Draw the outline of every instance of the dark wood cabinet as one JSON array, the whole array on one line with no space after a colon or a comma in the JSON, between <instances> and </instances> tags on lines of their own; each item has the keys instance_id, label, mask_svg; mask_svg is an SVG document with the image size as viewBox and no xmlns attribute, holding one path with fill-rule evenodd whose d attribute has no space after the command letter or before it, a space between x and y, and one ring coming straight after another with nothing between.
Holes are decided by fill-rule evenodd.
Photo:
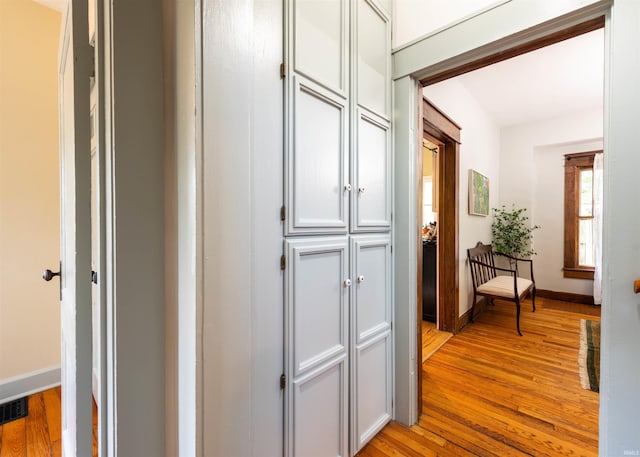
<instances>
[{"instance_id":1,"label":"dark wood cabinet","mask_svg":"<svg viewBox=\"0 0 640 457\"><path fill-rule=\"evenodd\" d=\"M423 311L423 320L436 323L437 295L437 241L433 240L423 241L423 266L422 289Z\"/></svg>"}]
</instances>

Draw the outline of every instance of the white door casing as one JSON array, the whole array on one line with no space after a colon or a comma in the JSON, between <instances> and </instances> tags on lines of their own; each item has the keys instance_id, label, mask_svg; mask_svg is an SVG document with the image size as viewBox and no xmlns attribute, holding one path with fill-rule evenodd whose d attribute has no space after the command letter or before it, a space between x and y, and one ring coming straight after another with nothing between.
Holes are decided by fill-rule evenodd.
<instances>
[{"instance_id":1,"label":"white door casing","mask_svg":"<svg viewBox=\"0 0 640 457\"><path fill-rule=\"evenodd\" d=\"M394 287L396 302L412 302L408 307L396 307L394 316L396 359L396 420L410 426L417 420L416 377L413 360L416 346L413 335L417 317L414 312L416 280L413 272L415 245L412 229L417 223L412 208L415 202L415 190L411 168L417 151L415 121L418 116L418 107L415 102L420 80L489 56L498 49L506 50L602 16L606 17L605 34L605 172L603 254L602 364L599 450L601 455L621 455L625 452L635 452L638 447L637 428L634 421L638 408L637 381L640 363L627 355L636 349L638 341L638 299L633 297L632 280L639 275L637 265L637 213L628 210L628 202L634 200L637 154L633 153L639 131L633 122L638 116L638 92L633 90L640 71L637 56L638 48L640 5L636 2L582 1L546 2L543 9L538 3L525 0L511 0L398 49L394 53L394 142L396 154L394 190L397 204L394 216L394 248L396 263ZM408 202L408 211L401 211L400 202Z\"/></svg>"},{"instance_id":2,"label":"white door casing","mask_svg":"<svg viewBox=\"0 0 640 457\"><path fill-rule=\"evenodd\" d=\"M61 288L62 440L62 452L66 457L92 454L92 376L91 265L91 232L90 227L91 203L90 198L91 176L90 164L89 81L91 60L88 40L87 3L80 1L70 1L64 15L59 60L60 155L61 179Z\"/></svg>"}]
</instances>

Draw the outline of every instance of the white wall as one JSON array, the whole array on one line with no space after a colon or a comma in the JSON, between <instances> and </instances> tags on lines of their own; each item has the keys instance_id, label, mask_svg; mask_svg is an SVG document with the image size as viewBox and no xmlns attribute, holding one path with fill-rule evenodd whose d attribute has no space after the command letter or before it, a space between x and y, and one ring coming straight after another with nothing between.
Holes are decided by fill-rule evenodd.
<instances>
[{"instance_id":1,"label":"white wall","mask_svg":"<svg viewBox=\"0 0 640 457\"><path fill-rule=\"evenodd\" d=\"M47 267L57 272L59 263L59 157L57 96L58 92L58 66L57 59L61 17L59 13L34 2L21 0L1 0L0 5L0 387L9 378L28 376L34 372L60 366L60 339L59 284L58 277L47 283L41 279L41 271ZM0 388L0 401L7 394Z\"/></svg>"},{"instance_id":2,"label":"white wall","mask_svg":"<svg viewBox=\"0 0 640 457\"><path fill-rule=\"evenodd\" d=\"M394 48L399 47L417 38L433 32L457 21L464 17L477 12L492 5L503 3L505 1L489 0L395 0L395 14L393 44Z\"/></svg>"},{"instance_id":3,"label":"white wall","mask_svg":"<svg viewBox=\"0 0 640 457\"><path fill-rule=\"evenodd\" d=\"M499 201L500 177L500 130L493 120L459 81L452 79L424 88L422 93L461 127L460 165L459 170L459 259L458 257L459 279L460 315L464 314L471 307L473 296L470 273L466 261L466 250L474 246L479 241L486 243L491 242L491 214L487 217L468 215L468 177L469 169L473 169L490 178L490 208L496 207Z\"/></svg>"},{"instance_id":4,"label":"white wall","mask_svg":"<svg viewBox=\"0 0 640 457\"><path fill-rule=\"evenodd\" d=\"M568 278L563 278L563 245L564 169L563 154L601 149L603 132L603 109L595 109L588 112L521 125L508 127L501 130L500 163L500 204L526 208L531 224L541 226L534 234L534 249L538 252L534 264L537 288L542 289L588 295L592 295L592 281Z\"/></svg>"},{"instance_id":5,"label":"white wall","mask_svg":"<svg viewBox=\"0 0 640 457\"><path fill-rule=\"evenodd\" d=\"M538 289L573 293L585 295L593 295L593 281L570 278L565 278L562 271L564 259L564 185L564 154L601 150L604 143L600 140L584 141L559 145L535 147L534 154L533 212L535 213L535 223L541 227L534 232L534 239L535 249L538 254L534 259L536 284Z\"/></svg>"}]
</instances>

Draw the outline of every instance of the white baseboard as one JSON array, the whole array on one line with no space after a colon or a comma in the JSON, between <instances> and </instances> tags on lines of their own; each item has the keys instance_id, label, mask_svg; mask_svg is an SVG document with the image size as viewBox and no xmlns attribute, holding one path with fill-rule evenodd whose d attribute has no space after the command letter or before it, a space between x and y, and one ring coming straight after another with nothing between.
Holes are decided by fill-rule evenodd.
<instances>
[{"instance_id":1,"label":"white baseboard","mask_svg":"<svg viewBox=\"0 0 640 457\"><path fill-rule=\"evenodd\" d=\"M54 387L60 385L61 379L61 369L59 365L10 378L0 380L0 404Z\"/></svg>"}]
</instances>

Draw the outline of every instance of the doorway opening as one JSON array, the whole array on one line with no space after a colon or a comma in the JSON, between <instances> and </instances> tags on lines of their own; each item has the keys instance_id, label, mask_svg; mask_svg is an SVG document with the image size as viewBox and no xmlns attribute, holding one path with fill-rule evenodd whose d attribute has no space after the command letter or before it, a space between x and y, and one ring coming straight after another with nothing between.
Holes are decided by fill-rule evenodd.
<instances>
[{"instance_id":1,"label":"doorway opening","mask_svg":"<svg viewBox=\"0 0 640 457\"><path fill-rule=\"evenodd\" d=\"M460 329L458 281L458 208L460 127L427 99L423 97L421 106L422 128L422 153L417 154L417 169L420 175L417 179L423 189L418 189L417 205L419 241L417 247L417 273L418 359L421 367L423 362ZM418 398L422 398L421 368L419 369ZM419 413L421 413L422 401L419 402Z\"/></svg>"},{"instance_id":2,"label":"doorway opening","mask_svg":"<svg viewBox=\"0 0 640 457\"><path fill-rule=\"evenodd\" d=\"M427 99L422 98L422 153L418 155L419 182L425 184L424 174L431 168L431 214L426 214L429 207L425 209L424 192L418 192L418 212L422 224L425 217L434 219L435 225L423 235L423 225L419 226L420 238L418 245L419 298L419 316L432 316L439 330L455 333L459 329L458 308L458 268L456 260L458 247L458 199L460 127ZM426 287L421 287L426 274L423 264L424 241L435 254L435 277L425 278L434 281ZM425 150L431 154L431 167L425 164ZM426 293L433 293L427 300L422 300Z\"/></svg>"},{"instance_id":3,"label":"doorway opening","mask_svg":"<svg viewBox=\"0 0 640 457\"><path fill-rule=\"evenodd\" d=\"M426 78L421 81L420 96L423 97L423 87L443 81L486 66L542 48L554 44L592 32L601 28L604 26L604 19L600 17L563 31L563 33L554 34L527 44L519 48L514 48L498 58L494 57L484 59L484 62L478 61L468 64L464 67L460 67L449 71L446 75L443 73ZM533 173L526 170L531 170L540 163L549 163L544 154L550 155L557 153L559 148L554 149L549 146L561 145L563 147L568 147L575 146L587 148L593 146L593 141L602 141L602 133L599 140L595 137L585 137L581 139L572 140L566 143L563 142L566 136L556 135L563 140L556 140L556 142L540 143L532 143L532 150L536 157L532 159L534 167L530 168L523 167L519 174L513 173L521 180L523 173ZM467 305L466 293L463 289L464 283L459 289L458 284L458 277L460 282L464 282L464 275L462 271L459 277L456 270L455 282L449 283L448 291L455 290L456 296L462 294L461 300L463 300L462 304L456 302L456 309L452 320L455 324L452 331L457 332L460 328L466 324L469 318L469 311L463 313L459 317L459 306L464 311ZM433 132L426 129L422 133L422 154L418 153L417 156L419 161L424 160L424 147L437 150L438 156L441 153L439 149L442 138L435 136ZM443 243L445 234L458 233L458 228L457 224L455 232L446 229L442 221L438 220L438 236L437 259L438 274L440 274L440 268L445 266L447 259L443 259L443 255L440 244ZM471 239L465 239L461 242L456 235L455 258L456 259L453 263L462 265L459 267L463 269L464 262L458 262L459 257L464 258L464 249L471 246ZM535 178L525 178L531 181L531 185L533 189L532 195L546 195L549 191L546 185L546 181L538 183ZM489 237L488 241L490 241L490 235L488 229L488 224L485 224L485 231L481 231L477 230L473 235L480 237L472 241L475 241ZM425 98L425 102L421 116L425 125L427 124L427 118L426 114L429 108L429 102ZM457 192L460 186L456 185L455 189L457 193L448 195L450 196L455 195L455 204L457 214L459 198L463 198ZM421 413L424 401L421 390L418 397L420 399L417 410ZM422 385L422 378L423 374L422 369L418 369L418 382L419 390ZM438 311L441 311L441 305L442 296L438 292ZM440 106L446 108L446 104L442 103L439 99L434 100ZM497 177L498 172L494 169L490 175ZM504 203L495 200L491 207L495 207L499 203ZM464 165L469 165L469 160L463 160ZM419 203L421 210L424 206L424 201ZM441 204L443 198L438 198L438 204ZM445 152L442 157L446 157L446 145L444 146ZM438 325L442 317L438 314ZM460 167L459 156L456 166ZM440 278L437 286L442 287ZM546 203L548 207L550 199L546 199ZM474 142L474 147L477 151L478 146ZM443 189L442 185L438 185L438 189ZM468 123L462 120L462 121L466 127ZM423 301L420 295L418 302ZM418 311L424 310L424 305ZM424 291L419 285L420 292ZM502 143L498 140L498 147ZM518 197L513 197L516 202ZM466 136L467 142L470 136ZM479 222L478 218L473 222ZM462 212L464 219L464 208ZM536 208L533 205L529 208ZM445 209L444 205L443 207L438 209ZM555 297L545 297L549 299ZM423 316L422 312L418 316ZM546 226L550 227L549 222ZM455 177L459 176L458 172ZM432 105L434 109L438 109ZM469 231L467 226L467 233ZM421 255L418 256L422 259ZM417 351L420 352L421 348ZM557 165L562 162L558 162Z\"/></svg>"}]
</instances>

